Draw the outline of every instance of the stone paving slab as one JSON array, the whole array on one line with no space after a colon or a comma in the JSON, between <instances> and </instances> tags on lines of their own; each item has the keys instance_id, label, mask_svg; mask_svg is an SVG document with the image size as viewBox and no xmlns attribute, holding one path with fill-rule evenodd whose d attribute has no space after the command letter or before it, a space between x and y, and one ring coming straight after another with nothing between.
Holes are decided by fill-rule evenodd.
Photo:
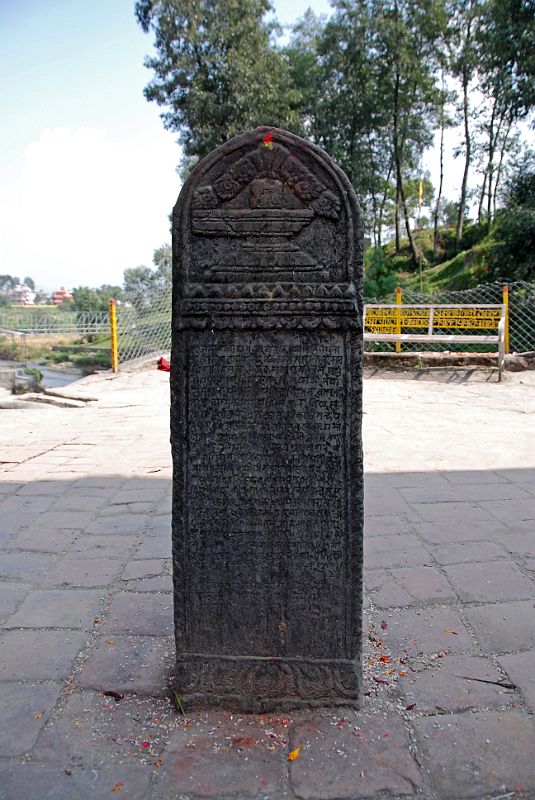
<instances>
[{"instance_id":1,"label":"stone paving slab","mask_svg":"<svg viewBox=\"0 0 535 800\"><path fill-rule=\"evenodd\" d=\"M324 712L297 718L291 737L290 748L302 747L299 758L290 763L290 783L297 796L306 800L350 800L354 798L374 798L383 792L399 797L414 796L422 786L423 776L415 760L411 740L402 719L398 716L389 716L349 712L342 717Z\"/></svg>"},{"instance_id":2,"label":"stone paving slab","mask_svg":"<svg viewBox=\"0 0 535 800\"><path fill-rule=\"evenodd\" d=\"M16 681L21 680L57 680L68 677L73 667L75 660L87 641L87 634L81 631L33 630L2 630L0 634L0 645L2 656L0 664L0 680Z\"/></svg>"},{"instance_id":3,"label":"stone paving slab","mask_svg":"<svg viewBox=\"0 0 535 800\"><path fill-rule=\"evenodd\" d=\"M99 398L87 408L60 409L47 406L0 411L7 436L0 441L0 712L0 800L135 798L150 800L345 798L449 800L468 797L522 800L535 796L535 605L533 588L535 575L535 457L527 425L535 410L535 374L509 375L503 384L450 384L371 380L366 383L364 429L366 469L364 696L362 710L336 709L284 715L241 716L220 712L182 714L171 692L174 654L170 560L170 474L167 376L152 369L113 376L105 373L79 381L77 389ZM511 446L504 448L500 431L507 429Z\"/></svg>"},{"instance_id":4,"label":"stone paving slab","mask_svg":"<svg viewBox=\"0 0 535 800\"><path fill-rule=\"evenodd\" d=\"M23 764L17 767L0 767L0 800L13 800L18 797L27 800L96 800L96 798L124 797L130 800L142 800L147 797L150 783L150 776L144 768L128 766L101 767L97 769L83 770L66 770L61 767L52 767L44 765Z\"/></svg>"},{"instance_id":5,"label":"stone paving slab","mask_svg":"<svg viewBox=\"0 0 535 800\"><path fill-rule=\"evenodd\" d=\"M108 634L101 637L89 655L78 676L77 682L83 687L105 691L126 692L157 697L169 695L170 691L170 677L173 652L172 639L152 636L125 636Z\"/></svg>"},{"instance_id":6,"label":"stone paving slab","mask_svg":"<svg viewBox=\"0 0 535 800\"><path fill-rule=\"evenodd\" d=\"M510 707L521 703L517 692L510 688L504 672L499 670L491 659L486 657L445 654L438 658L420 662L421 670L411 668L405 677L400 678L398 686L407 705L413 704L418 711L428 714L454 713L473 709Z\"/></svg>"},{"instance_id":7,"label":"stone paving slab","mask_svg":"<svg viewBox=\"0 0 535 800\"><path fill-rule=\"evenodd\" d=\"M499 663L510 679L518 688L526 703L530 711L535 712L535 649L523 652L501 656L498 659Z\"/></svg>"},{"instance_id":8,"label":"stone paving slab","mask_svg":"<svg viewBox=\"0 0 535 800\"><path fill-rule=\"evenodd\" d=\"M504 603L488 604L467 608L465 612L465 616L479 638L484 648L489 652L500 654L535 648L535 606L533 598L529 600Z\"/></svg>"},{"instance_id":9,"label":"stone paving slab","mask_svg":"<svg viewBox=\"0 0 535 800\"><path fill-rule=\"evenodd\" d=\"M517 711L493 712L422 718L416 722L415 729L427 756L427 764L440 797L463 800L470 798L491 798L511 792L513 797L525 795L532 797L535 790L535 729L532 718Z\"/></svg>"},{"instance_id":10,"label":"stone paving slab","mask_svg":"<svg viewBox=\"0 0 535 800\"><path fill-rule=\"evenodd\" d=\"M23 756L34 745L41 730L46 723L59 697L61 690L61 684L19 684L11 682L0 684L0 751L3 756Z\"/></svg>"}]
</instances>

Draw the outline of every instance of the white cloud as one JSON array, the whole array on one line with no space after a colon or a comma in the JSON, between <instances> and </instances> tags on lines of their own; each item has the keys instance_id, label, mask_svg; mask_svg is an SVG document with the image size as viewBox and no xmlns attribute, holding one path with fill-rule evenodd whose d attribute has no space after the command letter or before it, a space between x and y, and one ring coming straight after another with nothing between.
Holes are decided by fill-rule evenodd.
<instances>
[{"instance_id":1,"label":"white cloud","mask_svg":"<svg viewBox=\"0 0 535 800\"><path fill-rule=\"evenodd\" d=\"M103 129L89 128L59 128L43 130L39 139L27 147L21 174L0 192L0 272L33 277L38 286L47 287L87 285L96 286L106 283L121 283L125 267L151 263L153 250L170 238L168 217L180 189L180 182L175 169L181 154L171 135L156 127L141 132L121 141L112 141Z\"/></svg>"}]
</instances>

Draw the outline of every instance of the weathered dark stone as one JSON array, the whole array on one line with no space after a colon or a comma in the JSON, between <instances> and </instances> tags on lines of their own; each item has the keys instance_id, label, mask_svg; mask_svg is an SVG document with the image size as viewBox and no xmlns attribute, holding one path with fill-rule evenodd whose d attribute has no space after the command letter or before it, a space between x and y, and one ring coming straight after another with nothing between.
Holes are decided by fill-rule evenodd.
<instances>
[{"instance_id":1,"label":"weathered dark stone","mask_svg":"<svg viewBox=\"0 0 535 800\"><path fill-rule=\"evenodd\" d=\"M321 150L286 132L261 127L230 141L199 162L182 189L173 217L173 264L172 443L174 466L173 534L177 690L187 705L221 705L246 711L358 703L360 680L362 549L361 361L362 226L357 201L347 177Z\"/></svg>"}]
</instances>

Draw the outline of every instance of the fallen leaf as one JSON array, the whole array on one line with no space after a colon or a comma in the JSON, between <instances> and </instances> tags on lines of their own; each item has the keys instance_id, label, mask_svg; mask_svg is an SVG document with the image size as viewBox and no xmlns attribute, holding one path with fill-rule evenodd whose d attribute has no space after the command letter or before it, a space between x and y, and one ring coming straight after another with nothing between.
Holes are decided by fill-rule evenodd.
<instances>
[{"instance_id":1,"label":"fallen leaf","mask_svg":"<svg viewBox=\"0 0 535 800\"><path fill-rule=\"evenodd\" d=\"M144 741L141 743L141 747L145 749L149 747L150 746L148 741Z\"/></svg>"},{"instance_id":2,"label":"fallen leaf","mask_svg":"<svg viewBox=\"0 0 535 800\"><path fill-rule=\"evenodd\" d=\"M37 712L39 713L34 714L34 719L38 720L41 719L42 715L42 712Z\"/></svg>"},{"instance_id":3,"label":"fallen leaf","mask_svg":"<svg viewBox=\"0 0 535 800\"><path fill-rule=\"evenodd\" d=\"M103 695L109 697L113 698L117 703L123 699L124 699L124 694L122 694L116 691L113 690L103 691Z\"/></svg>"},{"instance_id":4,"label":"fallen leaf","mask_svg":"<svg viewBox=\"0 0 535 800\"><path fill-rule=\"evenodd\" d=\"M407 711L412 711L414 708L416 704L417 703L413 703L409 705L404 709Z\"/></svg>"},{"instance_id":5,"label":"fallen leaf","mask_svg":"<svg viewBox=\"0 0 535 800\"><path fill-rule=\"evenodd\" d=\"M114 644L114 640L110 639L106 640L105 639L105 643L109 645L113 645Z\"/></svg>"},{"instance_id":6,"label":"fallen leaf","mask_svg":"<svg viewBox=\"0 0 535 800\"><path fill-rule=\"evenodd\" d=\"M65 767L64 772L67 776L71 776L72 774L72 770L66 768Z\"/></svg>"},{"instance_id":7,"label":"fallen leaf","mask_svg":"<svg viewBox=\"0 0 535 800\"><path fill-rule=\"evenodd\" d=\"M122 782L117 782L114 786L111 791L115 793L121 791L122 785L123 787L123 782L121 781Z\"/></svg>"},{"instance_id":8,"label":"fallen leaf","mask_svg":"<svg viewBox=\"0 0 535 800\"><path fill-rule=\"evenodd\" d=\"M398 677L402 677L407 675L407 672L405 671L399 671L398 675L400 676Z\"/></svg>"},{"instance_id":9,"label":"fallen leaf","mask_svg":"<svg viewBox=\"0 0 535 800\"><path fill-rule=\"evenodd\" d=\"M445 627L444 632L450 635L458 635L458 633L454 630L451 628L446 628Z\"/></svg>"},{"instance_id":10,"label":"fallen leaf","mask_svg":"<svg viewBox=\"0 0 535 800\"><path fill-rule=\"evenodd\" d=\"M390 685L389 682L381 678L374 676L372 676L372 679L376 682L380 684L386 685Z\"/></svg>"},{"instance_id":11,"label":"fallen leaf","mask_svg":"<svg viewBox=\"0 0 535 800\"><path fill-rule=\"evenodd\" d=\"M288 761L292 761L296 760L299 756L300 752L302 748L298 747L292 751L288 754Z\"/></svg>"},{"instance_id":12,"label":"fallen leaf","mask_svg":"<svg viewBox=\"0 0 535 800\"><path fill-rule=\"evenodd\" d=\"M380 662L384 662L385 663L390 661L390 656L386 655L382 655L379 659Z\"/></svg>"},{"instance_id":13,"label":"fallen leaf","mask_svg":"<svg viewBox=\"0 0 535 800\"><path fill-rule=\"evenodd\" d=\"M382 630L387 630L388 624L384 619L382 622L381 620L380 626Z\"/></svg>"},{"instance_id":14,"label":"fallen leaf","mask_svg":"<svg viewBox=\"0 0 535 800\"><path fill-rule=\"evenodd\" d=\"M181 698L177 691L175 689L174 694L175 704L182 714L182 715L186 720L186 716L184 708L182 702Z\"/></svg>"}]
</instances>

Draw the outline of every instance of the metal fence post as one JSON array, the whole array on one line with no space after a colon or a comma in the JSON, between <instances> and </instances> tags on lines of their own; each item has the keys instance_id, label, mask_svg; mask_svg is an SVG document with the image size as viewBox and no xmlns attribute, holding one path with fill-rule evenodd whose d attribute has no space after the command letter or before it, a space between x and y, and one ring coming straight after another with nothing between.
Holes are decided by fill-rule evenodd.
<instances>
[{"instance_id":1,"label":"metal fence post","mask_svg":"<svg viewBox=\"0 0 535 800\"><path fill-rule=\"evenodd\" d=\"M110 298L109 305L110 333L111 339L111 362L112 372L115 373L118 371L118 351L117 328L116 300Z\"/></svg>"},{"instance_id":2,"label":"metal fence post","mask_svg":"<svg viewBox=\"0 0 535 800\"><path fill-rule=\"evenodd\" d=\"M502 301L505 306L505 320L504 343L504 350L507 355L509 352L509 288L507 284L504 284L502 291Z\"/></svg>"},{"instance_id":3,"label":"metal fence post","mask_svg":"<svg viewBox=\"0 0 535 800\"><path fill-rule=\"evenodd\" d=\"M400 307L396 311L396 333L401 335L401 318ZM398 306L401 306L402 302L402 288L398 286L396 289L396 301L395 301ZM401 341L395 341L395 349L397 353L401 352Z\"/></svg>"}]
</instances>

